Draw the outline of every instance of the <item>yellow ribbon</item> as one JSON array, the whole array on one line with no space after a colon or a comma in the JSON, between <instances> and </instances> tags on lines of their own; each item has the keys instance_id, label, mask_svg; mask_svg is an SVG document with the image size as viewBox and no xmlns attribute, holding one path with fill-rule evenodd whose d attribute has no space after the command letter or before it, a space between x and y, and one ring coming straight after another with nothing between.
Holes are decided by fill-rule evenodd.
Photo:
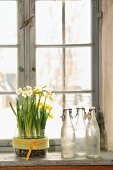
<instances>
[{"instance_id":1,"label":"yellow ribbon","mask_svg":"<svg viewBox=\"0 0 113 170\"><path fill-rule=\"evenodd\" d=\"M31 145L35 143L35 147L37 145L43 144L47 144L49 142L45 141L34 141L36 142L32 142ZM15 141L15 144L28 144L28 141Z\"/></svg>"},{"instance_id":2,"label":"yellow ribbon","mask_svg":"<svg viewBox=\"0 0 113 170\"><path fill-rule=\"evenodd\" d=\"M33 150L33 148L37 147L35 146L42 144L40 145L44 144L48 144L48 141L33 141L30 145L30 147L28 153L26 157L27 162L28 161L32 150ZM17 144L25 144L23 145L28 144L28 141L23 141L15 140L14 143Z\"/></svg>"},{"instance_id":3,"label":"yellow ribbon","mask_svg":"<svg viewBox=\"0 0 113 170\"><path fill-rule=\"evenodd\" d=\"M43 141L39 142L32 142L29 149L28 153L26 157L27 162L28 161L30 156L31 152L36 145L39 144L46 144L48 142L46 141L41 142Z\"/></svg>"},{"instance_id":4,"label":"yellow ribbon","mask_svg":"<svg viewBox=\"0 0 113 170\"><path fill-rule=\"evenodd\" d=\"M27 162L28 161L32 150L37 144L37 142L32 142L32 144L30 146L28 153L26 157Z\"/></svg>"}]
</instances>

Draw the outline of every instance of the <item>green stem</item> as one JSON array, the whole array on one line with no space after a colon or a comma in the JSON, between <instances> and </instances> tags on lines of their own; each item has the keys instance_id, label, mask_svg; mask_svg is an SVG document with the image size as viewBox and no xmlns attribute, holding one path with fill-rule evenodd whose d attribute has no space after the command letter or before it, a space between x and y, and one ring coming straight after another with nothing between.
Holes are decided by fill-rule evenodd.
<instances>
[{"instance_id":1,"label":"green stem","mask_svg":"<svg viewBox=\"0 0 113 170\"><path fill-rule=\"evenodd\" d=\"M45 108L47 97L46 95L44 102L44 108Z\"/></svg>"}]
</instances>

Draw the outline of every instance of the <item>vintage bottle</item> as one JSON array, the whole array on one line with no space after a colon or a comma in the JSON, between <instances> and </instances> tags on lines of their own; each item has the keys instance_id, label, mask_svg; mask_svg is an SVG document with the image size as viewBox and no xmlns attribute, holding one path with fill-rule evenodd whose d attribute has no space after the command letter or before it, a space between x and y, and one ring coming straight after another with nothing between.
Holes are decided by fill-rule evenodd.
<instances>
[{"instance_id":1,"label":"vintage bottle","mask_svg":"<svg viewBox=\"0 0 113 170\"><path fill-rule=\"evenodd\" d=\"M86 150L86 154L88 158L98 158L100 153L100 133L99 126L97 122L95 112L96 114L96 109L94 106L89 109L88 118L89 119L86 130L86 139L87 145Z\"/></svg>"},{"instance_id":2,"label":"vintage bottle","mask_svg":"<svg viewBox=\"0 0 113 170\"><path fill-rule=\"evenodd\" d=\"M72 109L65 109L64 108L62 117L63 123L61 130L61 157L64 158L73 158L75 155L75 144L74 146L75 139L74 128L72 122Z\"/></svg>"},{"instance_id":3,"label":"vintage bottle","mask_svg":"<svg viewBox=\"0 0 113 170\"><path fill-rule=\"evenodd\" d=\"M77 109L77 113L76 118L77 119L75 125L75 156L79 156L83 157L86 156L86 131L85 116L85 109L82 107L78 107L80 108L75 108Z\"/></svg>"}]
</instances>

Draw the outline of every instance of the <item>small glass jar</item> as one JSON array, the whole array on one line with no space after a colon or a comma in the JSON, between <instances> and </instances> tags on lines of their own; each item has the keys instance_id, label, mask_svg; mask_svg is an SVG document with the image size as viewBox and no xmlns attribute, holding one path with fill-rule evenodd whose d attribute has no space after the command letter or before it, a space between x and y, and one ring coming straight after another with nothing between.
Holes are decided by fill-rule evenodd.
<instances>
[{"instance_id":1,"label":"small glass jar","mask_svg":"<svg viewBox=\"0 0 113 170\"><path fill-rule=\"evenodd\" d=\"M79 156L82 157L86 156L86 131L85 116L85 109L82 107L78 107L80 108L75 108L77 109L77 113L76 118L77 119L75 125L75 156Z\"/></svg>"},{"instance_id":2,"label":"small glass jar","mask_svg":"<svg viewBox=\"0 0 113 170\"><path fill-rule=\"evenodd\" d=\"M75 139L74 128L72 122L72 109L64 109L63 112L62 121L63 119L63 124L61 130L61 157L64 158L73 158L75 155L75 144L74 146Z\"/></svg>"},{"instance_id":3,"label":"small glass jar","mask_svg":"<svg viewBox=\"0 0 113 170\"><path fill-rule=\"evenodd\" d=\"M12 146L13 144L15 154L19 157L24 158L26 158L28 154L30 149L31 149L31 151L29 157L30 158L45 158L47 155L48 150L49 146L49 140L46 136L45 138L45 129L40 130L37 134L36 131L32 131L32 133L28 131L26 133L22 133L24 132L18 129L16 129L15 133L14 137L15 136L12 141ZM42 146L38 148L36 147L40 145ZM38 144L39 142L39 145Z\"/></svg>"},{"instance_id":4,"label":"small glass jar","mask_svg":"<svg viewBox=\"0 0 113 170\"><path fill-rule=\"evenodd\" d=\"M96 113L96 109L93 105L89 110L88 117L89 120L87 125L86 132L86 143L87 141L86 153L88 158L98 158L100 153L100 133L99 126L97 122L95 114Z\"/></svg>"}]
</instances>

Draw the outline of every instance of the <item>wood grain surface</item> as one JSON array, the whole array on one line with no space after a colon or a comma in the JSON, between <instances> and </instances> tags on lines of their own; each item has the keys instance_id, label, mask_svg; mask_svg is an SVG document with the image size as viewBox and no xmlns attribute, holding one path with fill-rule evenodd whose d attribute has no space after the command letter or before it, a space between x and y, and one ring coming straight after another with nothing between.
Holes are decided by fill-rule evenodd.
<instances>
[{"instance_id":1,"label":"wood grain surface","mask_svg":"<svg viewBox=\"0 0 113 170\"><path fill-rule=\"evenodd\" d=\"M40 166L38 167L0 167L0 170L113 170L113 166Z\"/></svg>"}]
</instances>

